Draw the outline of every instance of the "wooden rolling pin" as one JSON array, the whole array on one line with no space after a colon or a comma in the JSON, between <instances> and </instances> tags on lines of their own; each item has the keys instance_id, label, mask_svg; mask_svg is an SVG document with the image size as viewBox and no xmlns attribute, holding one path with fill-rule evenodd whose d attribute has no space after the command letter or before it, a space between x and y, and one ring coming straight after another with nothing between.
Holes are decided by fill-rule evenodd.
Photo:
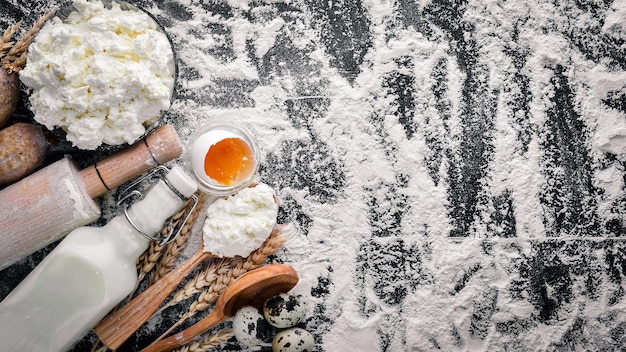
<instances>
[{"instance_id":1,"label":"wooden rolling pin","mask_svg":"<svg viewBox=\"0 0 626 352\"><path fill-rule=\"evenodd\" d=\"M61 238L73 229L87 224L97 219L100 215L100 208L94 199L156 167L180 156L183 150L182 143L173 127L164 125L142 140L80 171L69 158L65 158L50 165L0 191L0 270L41 248Z\"/></svg>"}]
</instances>

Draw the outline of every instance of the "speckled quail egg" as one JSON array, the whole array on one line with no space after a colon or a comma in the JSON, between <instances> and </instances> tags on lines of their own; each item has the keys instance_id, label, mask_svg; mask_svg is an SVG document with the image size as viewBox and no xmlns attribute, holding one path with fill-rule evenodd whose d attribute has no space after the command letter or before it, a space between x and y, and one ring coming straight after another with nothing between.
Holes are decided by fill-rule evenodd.
<instances>
[{"instance_id":1,"label":"speckled quail egg","mask_svg":"<svg viewBox=\"0 0 626 352\"><path fill-rule=\"evenodd\" d=\"M276 330L266 321L258 308L251 306L245 306L238 310L233 319L232 324L233 334L240 343L248 347L255 347L265 342L269 343L271 341L271 337Z\"/></svg>"},{"instance_id":2,"label":"speckled quail egg","mask_svg":"<svg viewBox=\"0 0 626 352\"><path fill-rule=\"evenodd\" d=\"M272 342L272 352L308 352L312 351L315 345L312 334L301 328L294 327L289 329L283 330L275 335Z\"/></svg>"},{"instance_id":3,"label":"speckled quail egg","mask_svg":"<svg viewBox=\"0 0 626 352\"><path fill-rule=\"evenodd\" d=\"M302 301L295 296L285 293L281 293L270 298L264 303L263 310L263 314L266 320L273 326L279 328L288 328L296 325L304 320L306 312L306 308Z\"/></svg>"}]
</instances>

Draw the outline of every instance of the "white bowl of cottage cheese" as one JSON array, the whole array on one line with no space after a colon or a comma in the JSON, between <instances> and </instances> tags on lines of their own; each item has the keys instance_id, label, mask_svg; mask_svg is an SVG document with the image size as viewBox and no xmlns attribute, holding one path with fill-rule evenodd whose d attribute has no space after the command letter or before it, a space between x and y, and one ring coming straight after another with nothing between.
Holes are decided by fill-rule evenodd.
<instances>
[{"instance_id":1,"label":"white bowl of cottage cheese","mask_svg":"<svg viewBox=\"0 0 626 352\"><path fill-rule=\"evenodd\" d=\"M28 102L36 121L51 130L63 130L66 139L79 149L93 150L105 145L112 146L132 143L144 136L158 125L161 117L171 104L176 75L176 68L173 50L169 39L157 22L145 12L123 1L99 0L77 0L63 8L41 29L28 49L26 66L20 73L21 82L28 88L29 96Z\"/></svg>"}]
</instances>

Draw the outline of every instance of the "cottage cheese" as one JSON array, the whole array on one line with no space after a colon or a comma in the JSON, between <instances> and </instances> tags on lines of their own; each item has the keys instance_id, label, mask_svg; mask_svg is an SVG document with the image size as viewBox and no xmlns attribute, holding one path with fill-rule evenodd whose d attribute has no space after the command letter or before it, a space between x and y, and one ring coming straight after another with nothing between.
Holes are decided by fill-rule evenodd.
<instances>
[{"instance_id":1,"label":"cottage cheese","mask_svg":"<svg viewBox=\"0 0 626 352\"><path fill-rule=\"evenodd\" d=\"M253 187L245 188L234 195L227 198L220 198L210 205L207 210L207 216L203 228L203 237L204 251L212 253L221 257L248 256L251 252L260 247L269 236L276 225L278 206L276 202L273 189L266 184L259 184Z\"/></svg>"},{"instance_id":2,"label":"cottage cheese","mask_svg":"<svg viewBox=\"0 0 626 352\"><path fill-rule=\"evenodd\" d=\"M144 12L122 10L115 1L109 10L99 1L76 0L73 4L76 9L63 21L56 16L43 27L29 48L26 67L20 74L21 81L32 90L29 98L36 121L50 129L60 127L67 132L67 139L80 149L95 149L103 143L113 145L133 142L145 133L145 127L155 123L163 110L169 108L174 82L174 59L168 38L160 31L155 21Z\"/></svg>"}]
</instances>

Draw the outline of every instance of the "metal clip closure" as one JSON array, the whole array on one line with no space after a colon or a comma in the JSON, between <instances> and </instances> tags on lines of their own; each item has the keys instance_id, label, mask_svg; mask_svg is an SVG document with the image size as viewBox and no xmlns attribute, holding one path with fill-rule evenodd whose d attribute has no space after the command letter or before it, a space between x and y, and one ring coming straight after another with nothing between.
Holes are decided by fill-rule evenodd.
<instances>
[{"instance_id":1,"label":"metal clip closure","mask_svg":"<svg viewBox=\"0 0 626 352\"><path fill-rule=\"evenodd\" d=\"M169 172L169 168L162 166L158 166L157 168L137 179L130 184L123 190L118 193L117 207L118 206L132 198L135 199L143 197L143 193L135 188L142 182L147 179L152 177L157 176L182 200L187 202L189 198L184 197L164 176ZM168 244L175 240L181 232L183 227L190 217L198 203L198 197L193 194L189 197L193 200L193 204L186 212L181 223L176 228L171 219L167 221L166 225L170 228L166 236L153 236L144 232L133 222L128 213L128 204L124 208L124 215L131 226L143 237L151 241L158 241L160 246Z\"/></svg>"}]
</instances>

